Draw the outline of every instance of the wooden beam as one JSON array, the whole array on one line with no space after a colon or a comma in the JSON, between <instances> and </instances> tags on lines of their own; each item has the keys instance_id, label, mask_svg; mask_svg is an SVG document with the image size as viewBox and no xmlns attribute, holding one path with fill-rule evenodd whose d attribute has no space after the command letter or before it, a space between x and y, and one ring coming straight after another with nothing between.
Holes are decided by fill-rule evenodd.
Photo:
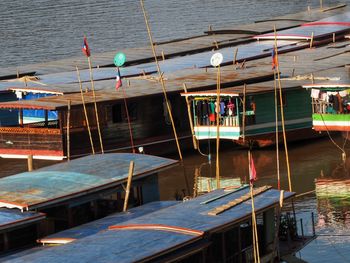
<instances>
[{"instance_id":1,"label":"wooden beam","mask_svg":"<svg viewBox=\"0 0 350 263\"><path fill-rule=\"evenodd\" d=\"M209 214L207 215L215 216L225 211L230 209L235 206L244 202L245 201L249 200L251 197L251 193L249 192L244 195L229 202L228 203L215 208L207 213ZM264 187L255 188L257 189L253 190L253 196L259 195L260 194L270 189L272 187L270 186L262 186Z\"/></svg>"}]
</instances>

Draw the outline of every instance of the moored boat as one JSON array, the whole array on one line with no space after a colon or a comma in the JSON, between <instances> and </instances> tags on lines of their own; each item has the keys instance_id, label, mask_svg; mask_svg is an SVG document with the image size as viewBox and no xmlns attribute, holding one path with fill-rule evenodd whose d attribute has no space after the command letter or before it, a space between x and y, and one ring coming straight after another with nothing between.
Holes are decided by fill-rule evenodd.
<instances>
[{"instance_id":1,"label":"moored boat","mask_svg":"<svg viewBox=\"0 0 350 263\"><path fill-rule=\"evenodd\" d=\"M255 253L253 247L255 242L259 242L259 253L261 262L269 262L278 258L278 246L279 242L278 237L275 217L280 209L280 204L293 197L294 193L275 190L270 187L256 187L251 194L248 186L238 189L220 189L190 200L169 205L140 216L132 216L142 207L134 209L131 213L102 219L96 224L90 223L75 229L65 231L38 241L49 244L59 238L71 241L52 247L43 247L3 258L12 262L60 262L64 261L69 262L77 261L82 262L100 261L111 262L236 262L253 262ZM293 239L289 241L293 248L289 252L298 250L314 237L299 237L292 225L283 222L280 233L288 235L288 230ZM253 240L252 200L251 195L253 195L257 222L257 230L258 239ZM280 257L284 255L285 251L281 251Z\"/></svg>"},{"instance_id":2,"label":"moored boat","mask_svg":"<svg viewBox=\"0 0 350 263\"><path fill-rule=\"evenodd\" d=\"M275 96L273 87L259 86L259 83L246 87L246 94L243 86L238 87L221 89L220 96L219 121L219 135L220 139L228 139L242 145L263 147L273 145L276 141ZM299 86L283 87L282 96L285 127L287 133L288 141L296 141L311 138L316 136L312 130L311 110L309 94ZM217 124L215 106L218 94L214 91L204 91L202 92L194 92L182 93L183 96L189 97L192 102L192 107L194 135L198 140L213 139L217 137ZM280 142L282 137L282 122L279 118L278 127ZM280 117L280 104L278 99L277 111Z\"/></svg>"}]
</instances>

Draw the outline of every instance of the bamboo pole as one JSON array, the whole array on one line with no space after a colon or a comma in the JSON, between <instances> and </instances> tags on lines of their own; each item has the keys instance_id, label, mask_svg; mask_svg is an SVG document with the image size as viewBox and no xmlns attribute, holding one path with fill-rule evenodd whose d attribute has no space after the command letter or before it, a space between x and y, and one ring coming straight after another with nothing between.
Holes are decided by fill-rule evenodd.
<instances>
[{"instance_id":1,"label":"bamboo pole","mask_svg":"<svg viewBox=\"0 0 350 263\"><path fill-rule=\"evenodd\" d=\"M314 32L313 31L311 35L310 46L310 50L313 46L314 36Z\"/></svg>"},{"instance_id":2,"label":"bamboo pole","mask_svg":"<svg viewBox=\"0 0 350 263\"><path fill-rule=\"evenodd\" d=\"M127 210L129 197L130 192L131 184L134 168L134 161L130 161L128 177L126 190L125 195L123 210L124 213Z\"/></svg>"},{"instance_id":3,"label":"bamboo pole","mask_svg":"<svg viewBox=\"0 0 350 263\"><path fill-rule=\"evenodd\" d=\"M80 73L78 67L76 66L77 75L80 89L81 96L84 112L86 123L88 131L90 142L92 150L92 154L94 155L95 153L93 141L90 128L89 121L89 120L85 103L85 99L84 98L82 84L80 76Z\"/></svg>"},{"instance_id":4,"label":"bamboo pole","mask_svg":"<svg viewBox=\"0 0 350 263\"><path fill-rule=\"evenodd\" d=\"M245 124L246 114L245 116L246 112L245 110L246 108L246 84L244 84L243 93L243 112L242 121L243 137L243 142L245 142Z\"/></svg>"},{"instance_id":5,"label":"bamboo pole","mask_svg":"<svg viewBox=\"0 0 350 263\"><path fill-rule=\"evenodd\" d=\"M30 172L33 171L33 155L31 154L27 156L28 171Z\"/></svg>"},{"instance_id":6,"label":"bamboo pole","mask_svg":"<svg viewBox=\"0 0 350 263\"><path fill-rule=\"evenodd\" d=\"M238 48L235 49L233 64L235 65L237 62Z\"/></svg>"},{"instance_id":7,"label":"bamboo pole","mask_svg":"<svg viewBox=\"0 0 350 263\"><path fill-rule=\"evenodd\" d=\"M279 138L278 131L279 133L278 122L278 107L277 92L276 73L275 69L274 72L274 91L275 99L274 97L275 105L275 126L276 132L275 130L276 136L275 134L276 146L276 163L277 173L277 177L278 183L277 181L278 186L278 190L280 190L280 171L279 162L280 164L279 155Z\"/></svg>"},{"instance_id":8,"label":"bamboo pole","mask_svg":"<svg viewBox=\"0 0 350 263\"><path fill-rule=\"evenodd\" d=\"M99 121L99 117L97 105L96 100L95 90L94 85L92 69L92 65L90 56L86 57L88 58L89 70L90 74L91 86L93 97L95 111L97 126L99 137L100 145L102 154L104 153L103 142L102 143L102 138Z\"/></svg>"},{"instance_id":9,"label":"bamboo pole","mask_svg":"<svg viewBox=\"0 0 350 263\"><path fill-rule=\"evenodd\" d=\"M277 41L276 32L276 28L274 25L275 43L275 53L277 61L276 70L277 77L278 81L279 92L280 102L280 106L281 118L283 135L285 152L286 159L287 171L289 187L289 191L292 192L291 177L290 170L289 159L287 143L285 127L284 116L283 102L282 93L282 88L280 76L279 63L278 56Z\"/></svg>"},{"instance_id":10,"label":"bamboo pole","mask_svg":"<svg viewBox=\"0 0 350 263\"><path fill-rule=\"evenodd\" d=\"M173 131L175 138L179 156L180 160L183 160L182 155L180 147L176 130L175 125L173 120L172 111L170 107L169 101L168 101L166 89L164 81L159 64L157 57L151 32L143 1L144 0L140 0L141 6L143 13L146 26L149 37L151 47L155 61L157 68L158 73L161 84L162 89L163 91L164 97L169 115L172 125Z\"/></svg>"},{"instance_id":11,"label":"bamboo pole","mask_svg":"<svg viewBox=\"0 0 350 263\"><path fill-rule=\"evenodd\" d=\"M258 238L257 227L255 211L254 199L253 192L253 184L251 184L250 187L251 200L252 212L252 225L253 239L254 257L254 262L260 263L259 246ZM248 153L249 155L251 154L249 153Z\"/></svg>"},{"instance_id":12,"label":"bamboo pole","mask_svg":"<svg viewBox=\"0 0 350 263\"><path fill-rule=\"evenodd\" d=\"M320 9L322 12L323 8L323 0L320 0Z\"/></svg>"},{"instance_id":13,"label":"bamboo pole","mask_svg":"<svg viewBox=\"0 0 350 263\"><path fill-rule=\"evenodd\" d=\"M216 177L217 189L221 188L220 187L220 163L219 156L220 136L220 81L221 83L220 76L220 65L218 65L217 70L217 97L216 104L217 104L215 108L216 110L217 129L216 130L217 135L216 138Z\"/></svg>"},{"instance_id":14,"label":"bamboo pole","mask_svg":"<svg viewBox=\"0 0 350 263\"><path fill-rule=\"evenodd\" d=\"M192 116L190 106L190 102L188 98L188 96L185 96L187 107L188 116L189 120L190 126L192 137L194 149L198 149L197 143L197 139L196 141L194 130ZM185 92L186 94L187 92L187 87L185 83L183 83L183 88Z\"/></svg>"},{"instance_id":15,"label":"bamboo pole","mask_svg":"<svg viewBox=\"0 0 350 263\"><path fill-rule=\"evenodd\" d=\"M70 123L71 107L71 100L68 100L68 105L67 122L67 160L70 161Z\"/></svg>"}]
</instances>

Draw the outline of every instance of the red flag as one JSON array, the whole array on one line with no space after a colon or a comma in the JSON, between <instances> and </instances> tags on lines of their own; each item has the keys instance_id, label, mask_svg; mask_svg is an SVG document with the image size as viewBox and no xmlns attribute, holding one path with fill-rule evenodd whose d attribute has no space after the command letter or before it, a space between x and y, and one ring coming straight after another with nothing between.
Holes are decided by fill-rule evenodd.
<instances>
[{"instance_id":1,"label":"red flag","mask_svg":"<svg viewBox=\"0 0 350 263\"><path fill-rule=\"evenodd\" d=\"M122 82L120 74L119 67L117 68L116 83L116 90L117 90L122 86Z\"/></svg>"},{"instance_id":2,"label":"red flag","mask_svg":"<svg viewBox=\"0 0 350 263\"><path fill-rule=\"evenodd\" d=\"M272 70L276 69L278 64L277 56L275 48L275 46L272 51Z\"/></svg>"},{"instance_id":3,"label":"red flag","mask_svg":"<svg viewBox=\"0 0 350 263\"><path fill-rule=\"evenodd\" d=\"M84 36L83 46L82 48L82 52L88 57L90 57L90 50L87 42L87 38Z\"/></svg>"},{"instance_id":4,"label":"red flag","mask_svg":"<svg viewBox=\"0 0 350 263\"><path fill-rule=\"evenodd\" d=\"M253 184L254 180L255 182L257 178L256 171L253 158L252 157L251 153L250 152L250 156L249 160L250 158L249 168L250 184Z\"/></svg>"}]
</instances>

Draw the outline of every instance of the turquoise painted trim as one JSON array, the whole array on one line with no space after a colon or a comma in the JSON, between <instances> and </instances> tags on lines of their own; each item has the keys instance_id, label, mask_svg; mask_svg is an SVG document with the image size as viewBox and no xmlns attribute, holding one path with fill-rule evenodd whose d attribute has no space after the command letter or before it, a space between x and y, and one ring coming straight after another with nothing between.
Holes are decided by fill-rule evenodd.
<instances>
[{"instance_id":1,"label":"turquoise painted trim","mask_svg":"<svg viewBox=\"0 0 350 263\"><path fill-rule=\"evenodd\" d=\"M215 137L216 139L217 133L215 132L200 132L196 131L195 134L195 136L200 137ZM219 136L222 137L220 136L229 137L239 137L240 135L240 133L238 132L219 132Z\"/></svg>"}]
</instances>

